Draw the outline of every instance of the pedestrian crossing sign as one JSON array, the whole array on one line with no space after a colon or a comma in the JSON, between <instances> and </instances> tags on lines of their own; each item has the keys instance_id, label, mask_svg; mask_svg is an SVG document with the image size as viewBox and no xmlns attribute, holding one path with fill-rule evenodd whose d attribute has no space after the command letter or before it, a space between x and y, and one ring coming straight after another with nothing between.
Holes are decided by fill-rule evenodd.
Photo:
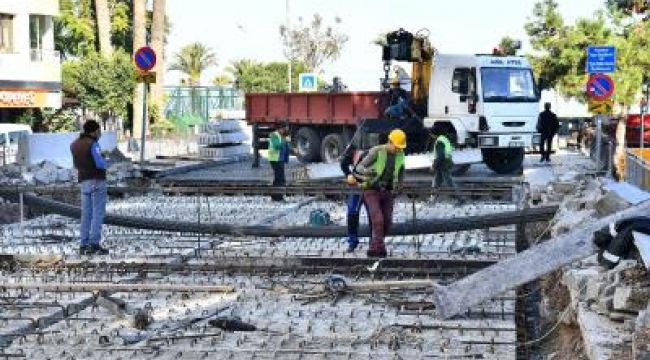
<instances>
[{"instance_id":1,"label":"pedestrian crossing sign","mask_svg":"<svg viewBox=\"0 0 650 360\"><path fill-rule=\"evenodd\" d=\"M317 85L318 85L317 81L317 77L315 73L300 73L299 76L299 91L302 92L311 92L316 91L318 90Z\"/></svg>"}]
</instances>

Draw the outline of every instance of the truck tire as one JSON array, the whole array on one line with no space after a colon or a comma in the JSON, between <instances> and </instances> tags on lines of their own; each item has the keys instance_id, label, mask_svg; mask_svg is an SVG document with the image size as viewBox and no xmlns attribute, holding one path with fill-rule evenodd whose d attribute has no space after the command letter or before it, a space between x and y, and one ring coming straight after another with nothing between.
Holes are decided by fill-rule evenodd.
<instances>
[{"instance_id":1,"label":"truck tire","mask_svg":"<svg viewBox=\"0 0 650 360\"><path fill-rule=\"evenodd\" d=\"M330 163L337 162L344 150L344 146L343 139L342 135L337 133L333 133L325 136L322 141L321 146L321 157L322 161L326 163Z\"/></svg>"},{"instance_id":2,"label":"truck tire","mask_svg":"<svg viewBox=\"0 0 650 360\"><path fill-rule=\"evenodd\" d=\"M492 149L488 148L481 149L484 162L489 168L498 174L513 174L521 168L524 158L524 148L496 148Z\"/></svg>"},{"instance_id":3,"label":"truck tire","mask_svg":"<svg viewBox=\"0 0 650 360\"><path fill-rule=\"evenodd\" d=\"M297 158L304 163L315 162L320 160L321 139L318 133L315 129L308 127L300 127L296 133L294 141L295 148L297 152Z\"/></svg>"}]
</instances>

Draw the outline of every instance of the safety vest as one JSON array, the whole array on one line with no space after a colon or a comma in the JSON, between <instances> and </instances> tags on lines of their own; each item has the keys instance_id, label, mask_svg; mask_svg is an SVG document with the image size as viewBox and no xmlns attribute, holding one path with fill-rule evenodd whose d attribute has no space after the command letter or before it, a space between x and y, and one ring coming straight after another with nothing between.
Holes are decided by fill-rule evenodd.
<instances>
[{"instance_id":1,"label":"safety vest","mask_svg":"<svg viewBox=\"0 0 650 360\"><path fill-rule=\"evenodd\" d=\"M275 131L270 134L269 140L268 155L268 161L272 162L276 162L280 160L280 153L282 146L276 148L273 146L274 140L275 142L279 141L281 145L282 142L282 137L279 132L280 131Z\"/></svg>"},{"instance_id":2,"label":"safety vest","mask_svg":"<svg viewBox=\"0 0 650 360\"><path fill-rule=\"evenodd\" d=\"M434 145L434 149L435 149L438 142L442 142L444 146L444 150L445 158L447 159L451 159L452 157L452 145L448 138L447 137L443 135L439 135L436 140L435 144Z\"/></svg>"},{"instance_id":3,"label":"safety vest","mask_svg":"<svg viewBox=\"0 0 650 360\"><path fill-rule=\"evenodd\" d=\"M388 155L387 156L387 152L386 145L380 145L377 154L377 158L373 165L374 177L364 182L361 186L365 189L370 188L376 184L381 178L384 172ZM395 155L395 160L393 172L393 178L392 185L393 187L398 183L399 179L400 170L404 167L405 163L405 157L404 152L400 150Z\"/></svg>"}]
</instances>

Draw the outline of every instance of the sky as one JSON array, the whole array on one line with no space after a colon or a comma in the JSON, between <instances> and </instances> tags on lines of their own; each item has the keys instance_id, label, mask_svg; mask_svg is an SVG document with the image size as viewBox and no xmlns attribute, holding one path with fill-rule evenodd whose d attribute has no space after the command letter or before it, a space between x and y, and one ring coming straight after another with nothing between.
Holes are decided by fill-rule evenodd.
<instances>
[{"instance_id":1,"label":"sky","mask_svg":"<svg viewBox=\"0 0 650 360\"><path fill-rule=\"evenodd\" d=\"M327 24L333 24L336 16L342 19L339 29L350 37L337 61L323 65L324 78L329 81L337 74L351 90L377 90L383 73L380 48L370 42L379 34L402 28L412 32L425 28L429 30L431 43L442 53L489 53L504 35L523 41L522 54L530 49L523 26L531 15L535 0L227 0L167 0L167 14L172 25L166 52L168 58L188 43L199 41L211 47L217 55L218 66L207 70L202 77L202 83L207 84L233 60L249 58L261 61L284 61L279 30L279 26L286 22L288 1L290 22L297 23L300 16L307 21L316 13L321 14ZM590 17L603 6L605 0L557 0L563 17L570 23L581 17ZM165 81L167 85L177 85L182 75L175 71L168 71Z\"/></svg>"}]
</instances>

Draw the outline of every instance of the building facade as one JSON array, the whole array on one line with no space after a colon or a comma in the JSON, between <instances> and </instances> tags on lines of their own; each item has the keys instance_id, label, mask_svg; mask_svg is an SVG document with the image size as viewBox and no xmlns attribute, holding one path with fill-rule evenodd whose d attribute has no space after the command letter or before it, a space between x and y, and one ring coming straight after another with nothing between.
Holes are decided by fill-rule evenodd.
<instances>
[{"instance_id":1,"label":"building facade","mask_svg":"<svg viewBox=\"0 0 650 360\"><path fill-rule=\"evenodd\" d=\"M57 109L61 107L62 99L61 72L61 61L59 52L55 51L53 18L59 14L59 0L0 0L0 122L11 122L28 108L50 108Z\"/></svg>"}]
</instances>

